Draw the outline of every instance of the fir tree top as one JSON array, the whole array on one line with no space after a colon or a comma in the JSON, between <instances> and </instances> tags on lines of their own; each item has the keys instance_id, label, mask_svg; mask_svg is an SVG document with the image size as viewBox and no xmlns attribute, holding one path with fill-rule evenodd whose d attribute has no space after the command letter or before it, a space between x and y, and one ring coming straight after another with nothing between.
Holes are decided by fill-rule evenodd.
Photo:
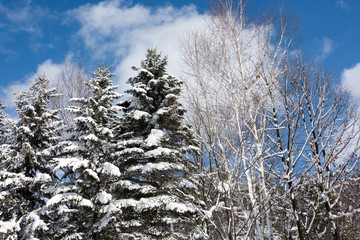
<instances>
[{"instance_id":1,"label":"fir tree top","mask_svg":"<svg viewBox=\"0 0 360 240\"><path fill-rule=\"evenodd\" d=\"M144 69L146 69L154 75L154 78L157 78L165 74L166 70L167 61L167 57L161 57L161 52L160 54L158 53L157 52L156 48L151 48L147 50L146 59L141 61L141 67Z\"/></svg>"}]
</instances>

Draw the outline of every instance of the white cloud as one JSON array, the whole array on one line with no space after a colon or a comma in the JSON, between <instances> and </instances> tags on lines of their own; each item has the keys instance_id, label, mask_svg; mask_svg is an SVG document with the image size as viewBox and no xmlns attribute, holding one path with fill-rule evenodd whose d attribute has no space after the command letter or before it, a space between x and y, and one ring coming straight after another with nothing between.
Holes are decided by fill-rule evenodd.
<instances>
[{"instance_id":1,"label":"white cloud","mask_svg":"<svg viewBox=\"0 0 360 240\"><path fill-rule=\"evenodd\" d=\"M337 0L336 2L336 6L339 6L340 8L347 9L349 8L348 4L344 1L346 0Z\"/></svg>"},{"instance_id":2,"label":"white cloud","mask_svg":"<svg viewBox=\"0 0 360 240\"><path fill-rule=\"evenodd\" d=\"M16 92L20 92L25 91L28 87L29 86L28 83L15 82L17 83L12 83L12 84L6 87L1 87L0 89L2 97L3 102L6 107L7 105L7 108L14 108L14 101L13 103L14 97L14 93Z\"/></svg>"},{"instance_id":3,"label":"white cloud","mask_svg":"<svg viewBox=\"0 0 360 240\"><path fill-rule=\"evenodd\" d=\"M77 35L84 43L85 47L92 52L93 60L100 61L105 58L116 59L114 63L114 70L120 80L117 84L123 89L124 83L129 77L134 75L131 66L138 66L141 59L144 59L147 47L155 47L169 57L168 72L176 76L179 72L180 55L179 57L180 40L185 33L197 27L202 27L205 23L202 15L197 12L195 6L186 6L179 9L170 6L153 9L138 4L133 6L125 5L119 0L101 2L93 5L85 5L69 12L69 15L80 23L81 27Z\"/></svg>"},{"instance_id":4,"label":"white cloud","mask_svg":"<svg viewBox=\"0 0 360 240\"><path fill-rule=\"evenodd\" d=\"M324 36L321 42L321 50L320 54L316 57L316 60L320 61L323 60L332 53L335 48L335 43L330 39Z\"/></svg>"},{"instance_id":5,"label":"white cloud","mask_svg":"<svg viewBox=\"0 0 360 240\"><path fill-rule=\"evenodd\" d=\"M1 87L0 90L4 105L6 105L9 109L13 109L15 107L14 104L14 100L15 98L14 93L17 92L21 92L26 91L29 87L29 81L33 81L38 75L42 75L45 74L50 80L55 78L60 74L63 64L57 64L53 63L51 59L49 59L44 62L43 63L38 65L37 68L36 72L31 74L26 77L26 81L24 82L16 82L9 85L5 87Z\"/></svg>"},{"instance_id":6,"label":"white cloud","mask_svg":"<svg viewBox=\"0 0 360 240\"><path fill-rule=\"evenodd\" d=\"M63 64L54 64L50 58L43 63L39 65L38 65L36 73L31 77L30 78L30 79L34 79L36 76L45 74L47 78L51 79L49 80L57 78L61 71L63 66Z\"/></svg>"},{"instance_id":7,"label":"white cloud","mask_svg":"<svg viewBox=\"0 0 360 240\"><path fill-rule=\"evenodd\" d=\"M360 62L353 67L349 69L345 69L342 74L341 79L342 84L352 95L358 99L360 99Z\"/></svg>"}]
</instances>

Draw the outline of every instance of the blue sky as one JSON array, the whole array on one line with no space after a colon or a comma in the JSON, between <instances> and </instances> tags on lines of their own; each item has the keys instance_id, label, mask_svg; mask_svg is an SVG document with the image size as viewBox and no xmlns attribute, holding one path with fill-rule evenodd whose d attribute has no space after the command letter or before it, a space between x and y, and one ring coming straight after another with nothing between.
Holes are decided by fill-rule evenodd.
<instances>
[{"instance_id":1,"label":"blue sky","mask_svg":"<svg viewBox=\"0 0 360 240\"><path fill-rule=\"evenodd\" d=\"M76 62L80 60L84 62L85 67L91 71L95 65L104 61L106 65L113 65L116 75L117 83L121 85L132 73L130 67L139 63L144 54L147 47L157 47L169 56L169 72L175 74L179 71L178 67L180 40L184 33L194 28L203 26L203 18L208 6L207 2L202 0L192 1L171 1L155 0L131 1L111 0L105 1L63 0L59 1L39 0L0 0L0 64L1 68L0 87L0 96L8 107L12 107L12 99L11 94L14 90L19 91L26 89L28 80L39 74L45 73L51 78L56 77L65 61ZM299 35L302 41L297 45L309 55L314 57L318 63L323 63L325 67L352 89L355 96L360 97L360 0L257 0L253 8L254 13L260 9L272 5L278 5L283 9L290 11L299 19Z\"/></svg>"}]
</instances>

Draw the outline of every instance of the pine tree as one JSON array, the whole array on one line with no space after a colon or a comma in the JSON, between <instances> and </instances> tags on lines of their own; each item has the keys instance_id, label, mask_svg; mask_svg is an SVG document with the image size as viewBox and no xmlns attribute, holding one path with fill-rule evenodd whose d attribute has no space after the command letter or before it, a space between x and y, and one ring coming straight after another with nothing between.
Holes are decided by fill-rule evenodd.
<instances>
[{"instance_id":1,"label":"pine tree","mask_svg":"<svg viewBox=\"0 0 360 240\"><path fill-rule=\"evenodd\" d=\"M53 181L52 172L50 161L55 152L54 148L58 135L59 123L56 111L48 109L50 99L56 96L55 89L47 89L49 81L45 76L39 76L31 85L28 91L17 94L15 104L19 119L14 127L10 141L11 145L7 156L4 157L2 169L0 173L0 194L1 198L0 227L1 239L13 239L16 235L18 239L31 239L36 235L47 229L46 225L39 217L41 209L45 204L50 195L43 191L46 185Z\"/></svg>"},{"instance_id":2,"label":"pine tree","mask_svg":"<svg viewBox=\"0 0 360 240\"><path fill-rule=\"evenodd\" d=\"M166 70L167 60L157 53L155 49L148 49L145 61L141 61L141 67L132 69L138 72L137 76L129 79L128 83L133 87L126 92L133 97L121 103L124 112L117 137L119 138L118 147L119 167L122 173L122 179L117 186L117 194L120 198L116 204L122 209L120 226L122 230L121 239L192 239L201 237L198 227L198 206L196 196L196 189L193 164L185 155L198 150L196 141L190 128L182 123L185 110L178 101L181 90L181 81L167 74Z\"/></svg>"},{"instance_id":3,"label":"pine tree","mask_svg":"<svg viewBox=\"0 0 360 240\"><path fill-rule=\"evenodd\" d=\"M54 239L111 239L115 232L114 223L116 219L114 215L119 211L112 203L113 197L111 193L111 186L120 175L120 171L112 162L111 155L113 138L112 129L118 116L119 107L112 103L121 95L115 92L117 87L112 85L110 68L106 68L102 64L95 72L88 85L91 94L90 98L82 98L72 99L74 105L68 109L74 115L74 123L73 130L69 131L62 142L63 156L56 159L57 164L56 168L59 178L62 178L62 184L56 191L54 197L48 201L48 211L47 215L52 217L48 221L52 223L51 229L46 233Z\"/></svg>"}]
</instances>

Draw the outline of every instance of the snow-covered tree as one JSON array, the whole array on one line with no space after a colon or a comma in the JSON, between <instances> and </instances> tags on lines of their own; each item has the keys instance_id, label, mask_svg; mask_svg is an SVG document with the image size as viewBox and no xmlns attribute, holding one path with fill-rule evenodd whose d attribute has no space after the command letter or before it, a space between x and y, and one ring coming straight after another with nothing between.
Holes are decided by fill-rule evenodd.
<instances>
[{"instance_id":1,"label":"snow-covered tree","mask_svg":"<svg viewBox=\"0 0 360 240\"><path fill-rule=\"evenodd\" d=\"M309 208L303 210L301 220L306 233L315 238L325 238L342 239L343 233L343 228L342 223L345 217L353 215L357 213L360 209L342 209L341 202L344 187L350 183L349 178L359 159L360 143L359 113L356 106L352 103L350 96L340 88L334 84L334 78L323 70L311 62L307 63L301 57L294 68L296 73L293 83L301 108L299 111L302 122L299 127L304 134L300 135L302 139L307 139L301 143L307 149L302 156L306 161L308 168L301 172L311 175L310 183L315 187L314 194L316 201L313 199L305 199L304 202L309 202L313 213L314 223L310 222ZM300 189L305 186L301 185Z\"/></svg>"},{"instance_id":2,"label":"snow-covered tree","mask_svg":"<svg viewBox=\"0 0 360 240\"><path fill-rule=\"evenodd\" d=\"M245 1L229 0L212 0L212 15L207 20L206 29L191 32L183 42L182 54L186 65L184 71L186 78L188 119L194 126L204 154L197 161L198 168L201 172L202 196L208 210L205 220L210 235L217 239L273 239L279 236L274 228L272 203L277 186L269 177L273 168L278 161L274 163L274 153L268 137L270 113L274 103L268 91L273 91L276 97L278 93L278 82L284 71L282 67L288 55L293 39L290 19L283 16L276 17L277 13L272 13L260 19L250 18L246 15L249 10Z\"/></svg>"},{"instance_id":3,"label":"snow-covered tree","mask_svg":"<svg viewBox=\"0 0 360 240\"><path fill-rule=\"evenodd\" d=\"M119 169L114 165L111 157L113 137L112 129L118 116L119 107L114 105L113 101L121 96L115 91L117 87L112 85L110 68L106 68L102 65L94 71L94 76L87 85L92 97L71 99L75 104L68 109L74 116L74 128L64 135L64 139L61 143L63 156L55 159L56 165L55 169L58 177L62 180L60 187L54 189L54 195L47 203L48 209L47 216L52 228L47 232L51 238L60 239L112 239L116 230L113 226L117 220L114 215L120 210L112 204L113 197L111 193L112 185L120 175Z\"/></svg>"},{"instance_id":4,"label":"snow-covered tree","mask_svg":"<svg viewBox=\"0 0 360 240\"><path fill-rule=\"evenodd\" d=\"M199 233L198 222L198 212L199 208L195 192L197 188L195 182L193 165L185 154L199 150L191 129L182 123L185 110L178 101L181 90L182 82L166 72L167 59L158 54L155 49L148 49L146 59L141 62L141 67L132 67L139 74L135 77L131 78L127 81L133 87L126 91L132 98L121 103L124 112L118 134L118 165L122 173L122 180L117 183L117 196L121 198L115 204L122 209L120 227L122 232L120 239L190 239L204 237Z\"/></svg>"},{"instance_id":5,"label":"snow-covered tree","mask_svg":"<svg viewBox=\"0 0 360 240\"><path fill-rule=\"evenodd\" d=\"M183 46L184 61L188 67L185 71L187 77L189 120L194 125L204 153L197 161L201 173L202 196L209 210L206 220L210 235L220 239L272 239L279 238L290 239L327 238L340 239L343 231L341 223L346 217L357 213L356 209L342 210L340 200L355 162L358 161L360 136L358 124L359 120L358 113L350 98L338 85L334 84L334 78L308 60L303 59L299 51L295 54L290 54L296 37L292 30L291 17L272 14L256 22L246 16L248 10L246 1L228 0L215 0L213 8L214 12L204 30L190 33Z\"/></svg>"},{"instance_id":6,"label":"snow-covered tree","mask_svg":"<svg viewBox=\"0 0 360 240\"><path fill-rule=\"evenodd\" d=\"M5 114L3 110L5 107L0 99L0 145L5 144L8 138L9 128L7 115Z\"/></svg>"},{"instance_id":7,"label":"snow-covered tree","mask_svg":"<svg viewBox=\"0 0 360 240\"><path fill-rule=\"evenodd\" d=\"M13 122L10 120L3 110L5 107L0 99L0 169L3 169L2 165L1 165L5 159L8 153L9 149L9 147L10 131Z\"/></svg>"},{"instance_id":8,"label":"snow-covered tree","mask_svg":"<svg viewBox=\"0 0 360 240\"><path fill-rule=\"evenodd\" d=\"M7 219L2 212L2 207L7 205L3 203L8 199L9 192L7 192L4 184L4 180L6 180L5 161L8 157L10 149L8 144L9 134L10 133L9 128L7 116L3 111L5 107L0 99L0 203L0 207L1 205L0 212L0 237L5 239L10 235L14 234L13 232L15 224L15 221L7 221L11 218L7 217Z\"/></svg>"},{"instance_id":9,"label":"snow-covered tree","mask_svg":"<svg viewBox=\"0 0 360 240\"><path fill-rule=\"evenodd\" d=\"M2 239L11 239L16 236L20 239L31 239L47 228L46 224L39 218L39 212L50 196L44 189L53 179L50 161L55 152L54 147L57 140L60 122L57 115L58 111L53 110L49 110L49 102L51 98L56 97L56 90L47 88L49 81L45 76L38 76L27 91L17 94L15 104L19 119L14 127L10 141L11 146L3 160L2 168L0 171L0 234Z\"/></svg>"}]
</instances>

